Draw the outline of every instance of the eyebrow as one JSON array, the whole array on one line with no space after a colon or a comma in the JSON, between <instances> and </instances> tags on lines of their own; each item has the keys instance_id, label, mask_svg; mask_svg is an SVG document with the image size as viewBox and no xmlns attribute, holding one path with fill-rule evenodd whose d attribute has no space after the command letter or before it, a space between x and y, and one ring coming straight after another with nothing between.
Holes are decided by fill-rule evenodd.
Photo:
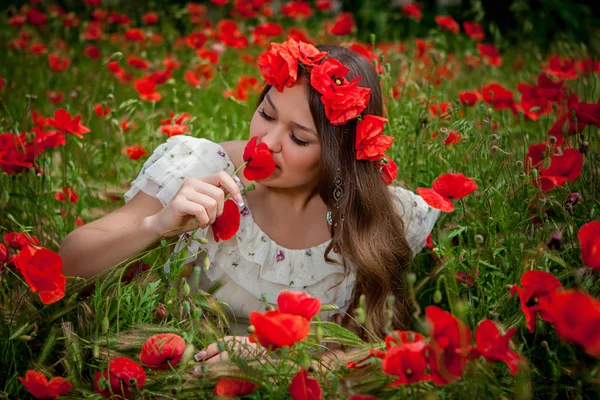
<instances>
[{"instance_id":1,"label":"eyebrow","mask_svg":"<svg viewBox=\"0 0 600 400\"><path fill-rule=\"evenodd\" d=\"M318 136L318 134L312 129L292 121L291 125L297 128L312 134L316 136ZM276 107L272 101L269 94L266 94L265 97L273 109L277 112L279 112L278 111Z\"/></svg>"}]
</instances>

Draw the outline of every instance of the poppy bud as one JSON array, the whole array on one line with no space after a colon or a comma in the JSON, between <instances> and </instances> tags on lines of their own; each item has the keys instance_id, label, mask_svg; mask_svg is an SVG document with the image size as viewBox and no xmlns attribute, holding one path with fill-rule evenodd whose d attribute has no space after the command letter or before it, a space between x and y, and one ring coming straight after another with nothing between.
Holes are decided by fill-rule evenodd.
<instances>
[{"instance_id":1,"label":"poppy bud","mask_svg":"<svg viewBox=\"0 0 600 400\"><path fill-rule=\"evenodd\" d=\"M183 307L186 313L186 315L189 315L191 312L190 303L188 301L184 301L183 303Z\"/></svg>"},{"instance_id":2,"label":"poppy bud","mask_svg":"<svg viewBox=\"0 0 600 400\"><path fill-rule=\"evenodd\" d=\"M538 170L536 169L532 169L531 172L531 176L535 179L539 178L538 177Z\"/></svg>"},{"instance_id":3,"label":"poppy bud","mask_svg":"<svg viewBox=\"0 0 600 400\"><path fill-rule=\"evenodd\" d=\"M217 348L219 352L224 352L226 349L226 345L224 341L221 341L217 342Z\"/></svg>"},{"instance_id":4,"label":"poppy bud","mask_svg":"<svg viewBox=\"0 0 600 400\"><path fill-rule=\"evenodd\" d=\"M433 297L433 301L437 304L439 304L442 300L442 294L440 290L438 288L434 293Z\"/></svg>"},{"instance_id":5,"label":"poppy bud","mask_svg":"<svg viewBox=\"0 0 600 400\"><path fill-rule=\"evenodd\" d=\"M253 325L249 325L247 329L247 332L250 334L254 333L256 329L255 328Z\"/></svg>"},{"instance_id":6,"label":"poppy bud","mask_svg":"<svg viewBox=\"0 0 600 400\"><path fill-rule=\"evenodd\" d=\"M551 235L550 239L547 244L548 249L553 250L561 250L562 240L562 236L560 232L558 231L554 231Z\"/></svg>"},{"instance_id":7,"label":"poppy bud","mask_svg":"<svg viewBox=\"0 0 600 400\"><path fill-rule=\"evenodd\" d=\"M100 357L100 347L98 345L94 345L93 348L93 357L97 359L101 358Z\"/></svg>"},{"instance_id":8,"label":"poppy bud","mask_svg":"<svg viewBox=\"0 0 600 400\"><path fill-rule=\"evenodd\" d=\"M109 62L113 62L115 61L117 62L121 60L123 56L123 53L119 52L114 52L109 59Z\"/></svg>"},{"instance_id":9,"label":"poppy bud","mask_svg":"<svg viewBox=\"0 0 600 400\"><path fill-rule=\"evenodd\" d=\"M323 330L321 325L317 325L316 332L316 339L319 344L322 340L323 336Z\"/></svg>"},{"instance_id":10,"label":"poppy bud","mask_svg":"<svg viewBox=\"0 0 600 400\"><path fill-rule=\"evenodd\" d=\"M200 244L208 244L208 240L205 238L200 238L196 239Z\"/></svg>"},{"instance_id":11,"label":"poppy bud","mask_svg":"<svg viewBox=\"0 0 600 400\"><path fill-rule=\"evenodd\" d=\"M211 264L209 257L207 256L205 257L204 258L204 264L205 270L208 270L210 267L210 262Z\"/></svg>"},{"instance_id":12,"label":"poppy bud","mask_svg":"<svg viewBox=\"0 0 600 400\"><path fill-rule=\"evenodd\" d=\"M409 273L407 276L407 281L410 286L413 286L416 282L416 274L414 273Z\"/></svg>"},{"instance_id":13,"label":"poppy bud","mask_svg":"<svg viewBox=\"0 0 600 400\"><path fill-rule=\"evenodd\" d=\"M8 191L6 190L4 190L2 196L2 203L6 205L6 203L7 205L10 198L10 195Z\"/></svg>"},{"instance_id":14,"label":"poppy bud","mask_svg":"<svg viewBox=\"0 0 600 400\"><path fill-rule=\"evenodd\" d=\"M197 308L194 308L193 313L194 319L199 320L202 316L202 310Z\"/></svg>"},{"instance_id":15,"label":"poppy bud","mask_svg":"<svg viewBox=\"0 0 600 400\"><path fill-rule=\"evenodd\" d=\"M167 317L167 308L163 303L159 303L157 308L156 309L156 316L161 319L163 319Z\"/></svg>"},{"instance_id":16,"label":"poppy bud","mask_svg":"<svg viewBox=\"0 0 600 400\"><path fill-rule=\"evenodd\" d=\"M587 141L583 141L579 149L579 152L582 154L587 154L589 147L589 143Z\"/></svg>"},{"instance_id":17,"label":"poppy bud","mask_svg":"<svg viewBox=\"0 0 600 400\"><path fill-rule=\"evenodd\" d=\"M102 321L101 330L102 330L102 334L106 334L108 332L109 328L109 322L108 317L105 316Z\"/></svg>"},{"instance_id":18,"label":"poppy bud","mask_svg":"<svg viewBox=\"0 0 600 400\"><path fill-rule=\"evenodd\" d=\"M186 280L183 285L183 295L187 297L190 293L190 287Z\"/></svg>"}]
</instances>

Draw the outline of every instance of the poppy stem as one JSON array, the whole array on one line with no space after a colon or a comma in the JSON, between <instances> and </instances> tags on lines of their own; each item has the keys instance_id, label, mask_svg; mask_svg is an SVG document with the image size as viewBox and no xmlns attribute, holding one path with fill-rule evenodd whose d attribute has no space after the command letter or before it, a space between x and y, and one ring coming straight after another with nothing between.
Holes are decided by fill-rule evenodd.
<instances>
[{"instance_id":1,"label":"poppy stem","mask_svg":"<svg viewBox=\"0 0 600 400\"><path fill-rule=\"evenodd\" d=\"M247 165L250 160L246 161L237 168L232 175L232 177L238 176L237 175L237 174L241 168L242 168Z\"/></svg>"}]
</instances>

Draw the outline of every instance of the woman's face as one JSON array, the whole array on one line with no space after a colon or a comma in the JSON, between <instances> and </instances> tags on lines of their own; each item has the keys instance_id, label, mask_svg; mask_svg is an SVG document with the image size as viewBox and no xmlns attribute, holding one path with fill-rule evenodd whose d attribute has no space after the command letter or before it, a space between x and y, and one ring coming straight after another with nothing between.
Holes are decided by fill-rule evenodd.
<instances>
[{"instance_id":1,"label":"woman's face","mask_svg":"<svg viewBox=\"0 0 600 400\"><path fill-rule=\"evenodd\" d=\"M309 108L303 78L291 87L285 87L282 93L272 87L256 110L250 125L250 137L258 136L258 143L264 142L268 145L277 167L274 173L268 178L260 182L267 186L293 188L304 186L310 187L316 184L318 178L321 148L320 140Z\"/></svg>"}]
</instances>

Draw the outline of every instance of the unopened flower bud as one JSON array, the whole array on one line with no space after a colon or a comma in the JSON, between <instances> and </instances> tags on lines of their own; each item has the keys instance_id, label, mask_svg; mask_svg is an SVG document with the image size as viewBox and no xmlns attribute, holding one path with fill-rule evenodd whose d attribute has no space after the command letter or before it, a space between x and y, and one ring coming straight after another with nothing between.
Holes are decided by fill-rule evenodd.
<instances>
[{"instance_id":1,"label":"unopened flower bud","mask_svg":"<svg viewBox=\"0 0 600 400\"><path fill-rule=\"evenodd\" d=\"M159 319L163 319L167 317L167 312L166 307L163 303L159 303L157 308L156 311L156 315Z\"/></svg>"},{"instance_id":2,"label":"unopened flower bud","mask_svg":"<svg viewBox=\"0 0 600 400\"><path fill-rule=\"evenodd\" d=\"M417 278L415 273L409 273L407 276L407 281L411 287L412 286L416 283L416 280Z\"/></svg>"},{"instance_id":3,"label":"unopened flower bud","mask_svg":"<svg viewBox=\"0 0 600 400\"><path fill-rule=\"evenodd\" d=\"M553 250L561 250L562 244L562 236L560 232L559 231L555 231L553 232L552 232L551 236L547 244L548 249Z\"/></svg>"},{"instance_id":4,"label":"unopened flower bud","mask_svg":"<svg viewBox=\"0 0 600 400\"><path fill-rule=\"evenodd\" d=\"M433 301L437 304L439 304L442 300L442 294L440 290L438 288L434 293L433 297Z\"/></svg>"},{"instance_id":5,"label":"unopened flower bud","mask_svg":"<svg viewBox=\"0 0 600 400\"><path fill-rule=\"evenodd\" d=\"M183 307L187 315L189 315L191 311L190 303L188 301L184 301L183 303Z\"/></svg>"},{"instance_id":6,"label":"unopened flower bud","mask_svg":"<svg viewBox=\"0 0 600 400\"><path fill-rule=\"evenodd\" d=\"M217 344L217 348L219 352L224 352L226 349L226 345L224 341L218 341Z\"/></svg>"},{"instance_id":7,"label":"unopened flower bud","mask_svg":"<svg viewBox=\"0 0 600 400\"><path fill-rule=\"evenodd\" d=\"M109 328L109 321L108 317L105 316L102 321L101 328L102 334L106 334L108 332Z\"/></svg>"},{"instance_id":8,"label":"unopened flower bud","mask_svg":"<svg viewBox=\"0 0 600 400\"><path fill-rule=\"evenodd\" d=\"M190 293L190 287L186 280L183 285L183 295L187 297Z\"/></svg>"}]
</instances>

